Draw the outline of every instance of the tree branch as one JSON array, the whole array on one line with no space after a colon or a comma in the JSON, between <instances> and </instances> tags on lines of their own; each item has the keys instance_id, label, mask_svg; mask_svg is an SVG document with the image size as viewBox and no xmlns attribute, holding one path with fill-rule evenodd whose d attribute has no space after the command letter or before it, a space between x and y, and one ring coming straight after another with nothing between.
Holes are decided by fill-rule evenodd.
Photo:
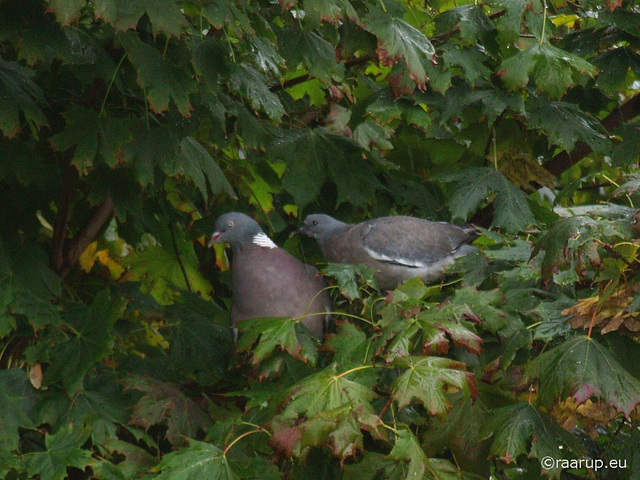
<instances>
[{"instance_id":1,"label":"tree branch","mask_svg":"<svg viewBox=\"0 0 640 480\"><path fill-rule=\"evenodd\" d=\"M61 194L58 207L58 213L55 221L50 254L50 262L52 270L59 273L64 263L65 251L64 253L68 230L68 220L73 196L76 189L77 179L77 170L70 166L68 166L62 179Z\"/></svg>"},{"instance_id":2,"label":"tree branch","mask_svg":"<svg viewBox=\"0 0 640 480\"><path fill-rule=\"evenodd\" d=\"M110 218L114 210L114 204L110 195L107 195L102 204L95 208L89 218L82 227L71 240L65 243L64 253L60 267L56 269L59 276L64 279L87 247L96 237Z\"/></svg>"},{"instance_id":3,"label":"tree branch","mask_svg":"<svg viewBox=\"0 0 640 480\"><path fill-rule=\"evenodd\" d=\"M629 122L640 114L640 93L636 95L616 109L603 119L601 123L607 132L611 132L626 122ZM555 156L552 160L543 165L548 171L557 176L577 163L589 154L592 150L588 145L583 142L578 142L570 154L564 151Z\"/></svg>"}]
</instances>

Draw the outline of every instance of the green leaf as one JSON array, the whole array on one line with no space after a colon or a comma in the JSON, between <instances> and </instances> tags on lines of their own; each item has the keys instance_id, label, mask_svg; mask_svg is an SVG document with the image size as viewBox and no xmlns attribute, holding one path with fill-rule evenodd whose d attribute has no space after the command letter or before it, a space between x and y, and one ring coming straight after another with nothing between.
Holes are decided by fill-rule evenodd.
<instances>
[{"instance_id":1,"label":"green leaf","mask_svg":"<svg viewBox=\"0 0 640 480\"><path fill-rule=\"evenodd\" d=\"M377 396L369 387L357 381L347 379L347 374L337 374L337 364L333 364L323 370L301 380L289 390L287 403L282 413L286 418L294 418L311 417L326 411L336 409L348 405L365 417L376 416L370 402Z\"/></svg>"},{"instance_id":2,"label":"green leaf","mask_svg":"<svg viewBox=\"0 0 640 480\"><path fill-rule=\"evenodd\" d=\"M485 167L471 168L448 174L440 176L441 181L454 183L454 190L447 203L455 218L465 221L478 209L491 193L495 193L494 206L494 217L492 225L501 227L511 232L523 230L534 222L534 217L524 194L516 187L501 173L493 168Z\"/></svg>"},{"instance_id":3,"label":"green leaf","mask_svg":"<svg viewBox=\"0 0 640 480\"><path fill-rule=\"evenodd\" d=\"M86 6L86 0L50 0L49 5L50 10L54 13L58 22L63 25L67 26L72 23L76 22L80 19L83 8Z\"/></svg>"},{"instance_id":4,"label":"green leaf","mask_svg":"<svg viewBox=\"0 0 640 480\"><path fill-rule=\"evenodd\" d=\"M492 73L491 70L483 63L488 59L485 55L475 48L464 48L449 46L451 48L445 48L443 55L444 64L447 69L451 69L454 66L458 66L463 70L465 79L473 85L477 84L479 80L488 80Z\"/></svg>"},{"instance_id":5,"label":"green leaf","mask_svg":"<svg viewBox=\"0 0 640 480\"><path fill-rule=\"evenodd\" d=\"M88 110L76 105L72 105L70 109L64 115L66 122L65 130L51 137L50 141L53 147L58 151L63 152L75 146L72 163L82 175L86 175L93 165L98 151L100 124L98 112L92 110Z\"/></svg>"},{"instance_id":6,"label":"green leaf","mask_svg":"<svg viewBox=\"0 0 640 480\"><path fill-rule=\"evenodd\" d=\"M147 450L131 443L115 439L112 439L101 447L117 460L116 472L113 472L114 468L110 467L101 467L115 476L104 478L110 480L131 479L141 476L147 472L157 464L157 459L154 455L149 454ZM128 430L135 436L136 440L143 441L148 445L152 447L157 448L156 444L146 434L142 434L129 426Z\"/></svg>"},{"instance_id":7,"label":"green leaf","mask_svg":"<svg viewBox=\"0 0 640 480\"><path fill-rule=\"evenodd\" d=\"M500 459L506 463L517 462L519 456L524 454L541 459L545 457L559 458L559 451L563 452L561 458L568 458L571 451L582 454L582 447L573 436L556 423L551 421L548 416L527 402L521 402L500 408L491 411L489 419L481 429L479 438L484 439L493 436L493 441L491 445L491 453L498 455ZM558 465L546 471L553 478L557 478L560 474L561 469Z\"/></svg>"},{"instance_id":8,"label":"green leaf","mask_svg":"<svg viewBox=\"0 0 640 480\"><path fill-rule=\"evenodd\" d=\"M381 62L386 65L392 65L402 58L415 81L418 86L424 87L428 79L425 68L432 60L435 54L435 49L426 36L419 30L410 25L401 18L392 15L377 7L371 9L369 14L364 17L365 29L378 37L378 45L377 52Z\"/></svg>"},{"instance_id":9,"label":"green leaf","mask_svg":"<svg viewBox=\"0 0 640 480\"><path fill-rule=\"evenodd\" d=\"M40 244L32 241L19 242L14 238L4 239L0 236L0 282L6 295L22 289L29 290L42 299L50 300L61 293L61 280L49 267L48 257Z\"/></svg>"},{"instance_id":10,"label":"green leaf","mask_svg":"<svg viewBox=\"0 0 640 480\"><path fill-rule=\"evenodd\" d=\"M95 296L93 303L89 306L77 305L67 313L67 323L73 327L75 334L70 335L68 339L52 347L51 351L52 363L45 371L45 384L49 385L55 382L60 381L65 389L71 393L81 388L85 377L90 370L94 368L95 364L107 356L112 350L114 341L112 328L123 313L127 303L124 298L111 298L109 290L103 290Z\"/></svg>"},{"instance_id":11,"label":"green leaf","mask_svg":"<svg viewBox=\"0 0 640 480\"><path fill-rule=\"evenodd\" d=\"M196 441L192 439L188 439L189 444L188 447L168 454L164 456L156 468L161 472L155 479L158 480L194 480L201 479L232 480L238 480L239 478L232 469L224 452L219 448L208 443Z\"/></svg>"},{"instance_id":12,"label":"green leaf","mask_svg":"<svg viewBox=\"0 0 640 480\"><path fill-rule=\"evenodd\" d=\"M442 357L411 357L396 358L393 363L396 367L407 369L392 383L392 398L398 402L398 408L402 409L410 404L414 398L424 405L425 409L432 415L446 413L451 405L445 394L446 389L453 387L461 390L475 398L476 394L475 377L469 372L465 372L466 364Z\"/></svg>"},{"instance_id":13,"label":"green leaf","mask_svg":"<svg viewBox=\"0 0 640 480\"><path fill-rule=\"evenodd\" d=\"M358 15L352 4L347 0L304 0L303 4L305 13L308 15L312 15L322 21L336 23L340 20L347 18L351 20L358 20Z\"/></svg>"},{"instance_id":14,"label":"green leaf","mask_svg":"<svg viewBox=\"0 0 640 480\"><path fill-rule=\"evenodd\" d=\"M29 382L26 370L15 368L5 369L0 371L0 410L2 413L2 422L0 422L0 451L12 451L18 449L20 441L19 428L36 428L29 414L36 401L36 392Z\"/></svg>"},{"instance_id":15,"label":"green leaf","mask_svg":"<svg viewBox=\"0 0 640 480\"><path fill-rule=\"evenodd\" d=\"M537 42L526 49L503 61L499 71L502 76L506 86L511 89L523 87L529 83L529 76L535 78L537 88L553 97L561 97L567 90L571 86L578 83L581 75L588 75L594 77L597 72L595 66L579 57L551 45Z\"/></svg>"},{"instance_id":16,"label":"green leaf","mask_svg":"<svg viewBox=\"0 0 640 480\"><path fill-rule=\"evenodd\" d=\"M44 103L44 95L42 89L32 80L36 74L31 69L21 66L16 62L6 62L0 58L0 130L8 137L16 137L21 130L22 123L20 119L20 112L22 112L27 121L37 129L48 124L40 105Z\"/></svg>"},{"instance_id":17,"label":"green leaf","mask_svg":"<svg viewBox=\"0 0 640 480\"><path fill-rule=\"evenodd\" d=\"M614 26L627 33L636 37L640 36L639 32L640 26L640 18L636 11L618 8L613 10L604 9L598 13L597 22L598 26Z\"/></svg>"},{"instance_id":18,"label":"green leaf","mask_svg":"<svg viewBox=\"0 0 640 480\"><path fill-rule=\"evenodd\" d=\"M470 322L463 321L463 315L473 313L467 308L456 305L449 304L428 309L421 312L416 316L417 323L423 329L423 335L425 339L423 347L424 353L432 354L441 353L447 353L449 348L449 343L444 337L444 332L448 335L456 346L462 346L471 352L479 355L481 351L483 342L481 337L476 334Z\"/></svg>"},{"instance_id":19,"label":"green leaf","mask_svg":"<svg viewBox=\"0 0 640 480\"><path fill-rule=\"evenodd\" d=\"M533 339L548 342L556 338L569 336L573 331L569 322L569 316L562 313L565 309L575 305L576 301L569 298L562 294L560 297L551 302L542 302L536 307L534 311L541 321L539 325L534 328L533 335Z\"/></svg>"},{"instance_id":20,"label":"green leaf","mask_svg":"<svg viewBox=\"0 0 640 480\"><path fill-rule=\"evenodd\" d=\"M184 437L195 437L201 429L205 431L211 426L211 419L204 410L175 386L150 377L145 377L137 375L131 375L124 380L125 389L135 389L144 393L144 394L133 408L130 423L148 430L151 426L167 422L166 438L175 446L186 443Z\"/></svg>"},{"instance_id":21,"label":"green leaf","mask_svg":"<svg viewBox=\"0 0 640 480\"><path fill-rule=\"evenodd\" d=\"M274 431L271 441L272 445L284 451L287 455L305 459L312 447L327 446L331 449L332 453L342 459L353 455L363 448L363 437L358 420L358 415L351 405L345 405L340 407L320 412L301 422L285 418L283 424L278 423L283 419L276 417L272 424Z\"/></svg>"},{"instance_id":22,"label":"green leaf","mask_svg":"<svg viewBox=\"0 0 640 480\"><path fill-rule=\"evenodd\" d=\"M297 28L282 30L282 34L279 37L279 46L283 55L287 60L287 64L290 69L294 69L300 64L304 65L309 72L311 76L316 77L326 84L329 84L334 76L342 77L344 73L344 65L336 62L335 48L323 38L314 32L306 32Z\"/></svg>"},{"instance_id":23,"label":"green leaf","mask_svg":"<svg viewBox=\"0 0 640 480\"><path fill-rule=\"evenodd\" d=\"M451 301L453 305L466 305L471 311L464 314L473 319L473 321L482 325L485 330L495 333L508 323L508 318L504 311L498 308L504 301L504 296L498 289L485 291L474 288L467 287L457 289Z\"/></svg>"},{"instance_id":24,"label":"green leaf","mask_svg":"<svg viewBox=\"0 0 640 480\"><path fill-rule=\"evenodd\" d=\"M128 122L116 118L102 117L95 110L88 110L74 104L63 115L66 121L65 130L51 137L50 142L54 149L62 152L74 147L72 163L82 175L86 175L93 167L97 155L101 154L102 158L110 166L114 168L123 157L123 146L132 139L132 134Z\"/></svg>"},{"instance_id":25,"label":"green leaf","mask_svg":"<svg viewBox=\"0 0 640 480\"><path fill-rule=\"evenodd\" d=\"M466 476L449 461L436 458L427 458L416 436L404 426L397 431L397 440L390 454L386 455L370 450L365 451L362 461L345 465L344 472L344 480L376 480L380 479L401 480L424 480L428 479L447 480L460 480L466 478L472 478Z\"/></svg>"},{"instance_id":26,"label":"green leaf","mask_svg":"<svg viewBox=\"0 0 640 480\"><path fill-rule=\"evenodd\" d=\"M462 88L455 90L455 96L452 91L447 97L449 103L446 109L442 114L443 119L447 120L451 118L459 116L462 109L477 102L481 103L489 125L493 125L497 118L501 116L504 112L512 111L524 115L525 111L524 101L521 97L508 92L493 89L485 90Z\"/></svg>"},{"instance_id":27,"label":"green leaf","mask_svg":"<svg viewBox=\"0 0 640 480\"><path fill-rule=\"evenodd\" d=\"M498 31L498 40L503 47L511 46L521 35L522 27L522 15L527 7L527 0L491 0L489 4L504 10L504 14L495 20L495 25Z\"/></svg>"},{"instance_id":28,"label":"green leaf","mask_svg":"<svg viewBox=\"0 0 640 480\"><path fill-rule=\"evenodd\" d=\"M558 399L563 399L571 395L579 405L594 397L599 398L627 416L640 404L640 381L619 364L608 350L595 339L584 336L577 336L540 355L526 365L525 372L525 381L539 380L539 400L544 405L552 405Z\"/></svg>"},{"instance_id":29,"label":"green leaf","mask_svg":"<svg viewBox=\"0 0 640 480\"><path fill-rule=\"evenodd\" d=\"M207 181L212 193L217 194L224 191L232 198L236 199L238 198L218 164L201 144L192 137L185 137L180 144L182 155L185 173L194 183L201 192L205 201L208 201L208 196Z\"/></svg>"},{"instance_id":30,"label":"green leaf","mask_svg":"<svg viewBox=\"0 0 640 480\"><path fill-rule=\"evenodd\" d=\"M132 3L126 0L94 0L93 5L95 16L112 25L116 31L125 31L131 29L135 29L141 17L147 14L154 31L154 36L160 33L164 33L168 36L180 36L183 28L187 26L187 22L179 7L179 3L174 0L140 0Z\"/></svg>"},{"instance_id":31,"label":"green leaf","mask_svg":"<svg viewBox=\"0 0 640 480\"><path fill-rule=\"evenodd\" d=\"M355 205L362 205L373 198L375 191L382 187L366 162L362 159L360 147L354 142L342 136L334 134L323 128L286 131L274 141L269 149L272 158L286 162L287 166L283 178L283 187L292 194L297 205L302 208L317 198L328 172L338 189L337 203L349 202Z\"/></svg>"},{"instance_id":32,"label":"green leaf","mask_svg":"<svg viewBox=\"0 0 640 480\"><path fill-rule=\"evenodd\" d=\"M447 10L435 19L440 30L447 31L453 30L456 25L459 29L460 35L465 45L475 45L478 43L487 43L496 29L481 7L475 5L465 5Z\"/></svg>"},{"instance_id":33,"label":"green leaf","mask_svg":"<svg viewBox=\"0 0 640 480\"><path fill-rule=\"evenodd\" d=\"M251 46L251 54L253 55L255 64L260 68L258 69L264 72L275 75L280 75L281 70L284 66L285 62L283 58L278 51L275 44L264 37L260 37L252 34L248 39Z\"/></svg>"},{"instance_id":34,"label":"green leaf","mask_svg":"<svg viewBox=\"0 0 640 480\"><path fill-rule=\"evenodd\" d=\"M15 314L24 315L29 323L37 330L47 325L51 324L55 325L61 323L61 319L59 311L50 301L37 295L30 290L26 289L15 289L13 293L13 299L11 307L11 313Z\"/></svg>"},{"instance_id":35,"label":"green leaf","mask_svg":"<svg viewBox=\"0 0 640 480\"><path fill-rule=\"evenodd\" d=\"M27 473L32 477L36 475L42 480L62 480L67 478L67 467L73 467L83 470L91 459L91 452L81 448L89 436L89 429L80 429L70 425L60 429L53 435L45 433L45 451L26 454L23 459Z\"/></svg>"},{"instance_id":36,"label":"green leaf","mask_svg":"<svg viewBox=\"0 0 640 480\"><path fill-rule=\"evenodd\" d=\"M184 294L184 303L177 304L168 308L166 312L167 319L178 324L175 328L171 340L169 355L174 376L169 377L178 381L183 381L187 378L193 378L201 385L213 385L227 374L234 347L228 326L229 320L227 313L211 301L206 301L195 293L190 295Z\"/></svg>"},{"instance_id":37,"label":"green leaf","mask_svg":"<svg viewBox=\"0 0 640 480\"><path fill-rule=\"evenodd\" d=\"M135 133L134 140L124 146L125 159L134 166L136 173L136 179L143 187L154 181L157 168L171 176L178 176L181 172L182 166L180 161L181 155L179 143L170 130L165 127L157 127Z\"/></svg>"},{"instance_id":38,"label":"green leaf","mask_svg":"<svg viewBox=\"0 0 640 480\"><path fill-rule=\"evenodd\" d=\"M348 372L338 375L335 363L322 371L304 378L288 391L286 405L281 414L274 418L273 423L274 434L272 439L273 443L290 455L305 457L312 446L328 445L335 454L343 458L354 454L357 450L362 448L363 442L361 429L365 429L376 435L381 422L370 403L375 396L371 389L362 383L346 379ZM361 378L360 374L352 373L351 375ZM376 378L366 381L372 384Z\"/></svg>"},{"instance_id":39,"label":"green leaf","mask_svg":"<svg viewBox=\"0 0 640 480\"><path fill-rule=\"evenodd\" d=\"M593 63L599 68L600 72L597 78L597 85L603 89L607 93L613 94L621 89L624 89L629 80L628 73L630 68L637 74L640 70L640 55L627 47L622 47L607 51L593 59Z\"/></svg>"},{"instance_id":40,"label":"green leaf","mask_svg":"<svg viewBox=\"0 0 640 480\"><path fill-rule=\"evenodd\" d=\"M143 293L148 293L159 303L165 305L172 304L179 298L181 290L196 292L206 299L210 298L212 287L201 271L199 261L194 249L193 243L188 239L184 230L176 225L172 225L171 229L157 222L154 226L155 230L155 238L149 239L143 250L127 257L122 261L122 265L128 268L122 279L124 281L135 281L140 282L140 288Z\"/></svg>"},{"instance_id":41,"label":"green leaf","mask_svg":"<svg viewBox=\"0 0 640 480\"><path fill-rule=\"evenodd\" d=\"M549 278L552 274L556 274L563 270L567 269L572 265L573 259L573 248L570 248L570 243L584 235L591 235L597 232L597 222L588 216L584 215L574 215L566 218L562 218L553 223L547 231L538 241L532 253L532 257L538 255L541 250L545 252L542 262L541 270L543 278Z\"/></svg>"},{"instance_id":42,"label":"green leaf","mask_svg":"<svg viewBox=\"0 0 640 480\"><path fill-rule=\"evenodd\" d=\"M186 117L190 116L191 106L189 95L196 92L196 85L188 71L186 71L184 66L174 64L160 54L156 48L139 40L135 34L129 32L120 35L118 38L125 49L131 62L136 69L140 86L146 90L146 95L151 109L158 113L162 113L168 109L170 100L173 100L181 114Z\"/></svg>"},{"instance_id":43,"label":"green leaf","mask_svg":"<svg viewBox=\"0 0 640 480\"><path fill-rule=\"evenodd\" d=\"M277 95L271 91L265 81L264 75L257 71L250 64L241 64L236 66L231 77L231 84L234 90L245 95L248 99L255 110L263 110L275 123L280 121L285 112L282 103Z\"/></svg>"},{"instance_id":44,"label":"green leaf","mask_svg":"<svg viewBox=\"0 0 640 480\"><path fill-rule=\"evenodd\" d=\"M345 322L338 325L337 330L337 335L330 336L325 342L324 346L329 350L334 352L333 360L338 364L346 367L350 365L358 366L367 363L371 355L371 342L365 333L360 330L353 324Z\"/></svg>"},{"instance_id":45,"label":"green leaf","mask_svg":"<svg viewBox=\"0 0 640 480\"><path fill-rule=\"evenodd\" d=\"M327 275L336 279L340 292L350 300L361 298L360 295L359 279L366 284L377 288L377 283L374 276L377 271L373 268L365 265L337 264L329 263L326 267L322 269L323 274Z\"/></svg>"},{"instance_id":46,"label":"green leaf","mask_svg":"<svg viewBox=\"0 0 640 480\"><path fill-rule=\"evenodd\" d=\"M529 128L538 128L547 134L550 143L554 143L568 152L572 151L577 141L581 140L589 145L593 151L600 154L607 155L611 153L612 144L598 120L583 111L577 106L571 103L543 100L538 100L529 106Z\"/></svg>"},{"instance_id":47,"label":"green leaf","mask_svg":"<svg viewBox=\"0 0 640 480\"><path fill-rule=\"evenodd\" d=\"M432 473L429 463L429 459L420 445L420 443L414 434L407 428L402 428L397 431L396 441L388 457L389 459L394 461L401 465L404 465L406 469L405 479L423 479L426 473Z\"/></svg>"},{"instance_id":48,"label":"green leaf","mask_svg":"<svg viewBox=\"0 0 640 480\"><path fill-rule=\"evenodd\" d=\"M389 127L385 127L377 123L370 121L365 121L358 125L353 134L353 138L366 150L369 151L376 148L380 150L389 150L393 149L393 145L390 140L394 131Z\"/></svg>"},{"instance_id":49,"label":"green leaf","mask_svg":"<svg viewBox=\"0 0 640 480\"><path fill-rule=\"evenodd\" d=\"M300 324L300 319L281 317L246 319L237 323L236 327L243 333L238 342L236 352L252 352L252 364L258 364L273 354L277 347L286 352L295 358L315 365L317 360L316 343L310 332Z\"/></svg>"}]
</instances>

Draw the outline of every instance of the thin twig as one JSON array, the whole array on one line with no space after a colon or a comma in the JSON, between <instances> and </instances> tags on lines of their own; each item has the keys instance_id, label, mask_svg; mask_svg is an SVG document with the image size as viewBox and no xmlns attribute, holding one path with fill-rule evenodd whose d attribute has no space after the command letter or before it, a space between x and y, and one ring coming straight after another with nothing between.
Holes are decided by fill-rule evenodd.
<instances>
[{"instance_id":1,"label":"thin twig","mask_svg":"<svg viewBox=\"0 0 640 480\"><path fill-rule=\"evenodd\" d=\"M177 242L173 225L170 221L169 224L169 228L172 240L173 246L179 266L180 266L182 273L184 277L187 289L189 292L193 292L187 273L187 272L181 257Z\"/></svg>"}]
</instances>

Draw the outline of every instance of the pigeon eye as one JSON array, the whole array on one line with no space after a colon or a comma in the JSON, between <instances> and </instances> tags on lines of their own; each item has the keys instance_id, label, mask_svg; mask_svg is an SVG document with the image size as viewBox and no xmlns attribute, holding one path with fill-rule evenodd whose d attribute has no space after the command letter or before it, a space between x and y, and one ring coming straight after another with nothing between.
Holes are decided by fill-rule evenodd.
<instances>
[{"instance_id":1,"label":"pigeon eye","mask_svg":"<svg viewBox=\"0 0 640 480\"><path fill-rule=\"evenodd\" d=\"M227 225L228 228L232 228L234 226L234 222L233 221L229 221Z\"/></svg>"},{"instance_id":2,"label":"pigeon eye","mask_svg":"<svg viewBox=\"0 0 640 480\"><path fill-rule=\"evenodd\" d=\"M318 221L316 220L315 219L312 223L313 226L317 226L318 225Z\"/></svg>"}]
</instances>

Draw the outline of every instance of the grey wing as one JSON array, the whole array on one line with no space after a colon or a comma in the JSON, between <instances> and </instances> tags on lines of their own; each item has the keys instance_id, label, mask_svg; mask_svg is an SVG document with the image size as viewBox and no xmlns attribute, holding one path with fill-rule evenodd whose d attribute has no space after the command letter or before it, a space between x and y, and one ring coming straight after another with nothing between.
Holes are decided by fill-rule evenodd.
<instances>
[{"instance_id":1,"label":"grey wing","mask_svg":"<svg viewBox=\"0 0 640 480\"><path fill-rule=\"evenodd\" d=\"M388 217L381 221L366 222L362 232L362 240L365 251L373 258L382 262L417 268L426 267L452 254L469 239L469 235L462 229L454 225L440 222L434 222L408 217Z\"/></svg>"}]
</instances>

